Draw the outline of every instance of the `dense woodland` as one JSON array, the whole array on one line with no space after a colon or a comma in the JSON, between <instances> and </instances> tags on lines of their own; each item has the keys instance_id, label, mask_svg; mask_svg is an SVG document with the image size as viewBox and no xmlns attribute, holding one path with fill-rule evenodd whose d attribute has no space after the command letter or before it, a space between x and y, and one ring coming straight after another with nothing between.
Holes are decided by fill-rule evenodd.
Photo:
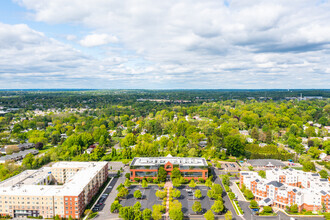
<instances>
[{"instance_id":1,"label":"dense woodland","mask_svg":"<svg viewBox=\"0 0 330 220\"><path fill-rule=\"evenodd\" d=\"M78 161L121 160L128 161L136 156L164 156L169 155L187 157L204 157L208 159L224 160L270 158L285 160L292 159L296 161L300 155L300 162L305 163L308 168L311 159L316 158L323 152L330 154L330 141L323 138L330 135L325 127L330 125L330 92L326 90L316 91L287 91L257 90L253 91L193 90L163 91L123 90L103 91L90 90L86 91L0 91L0 105L3 109L18 108L0 116L0 146L31 142L37 144L40 151L38 157L30 155L23 159L22 165L8 162L0 166L0 180L5 179L25 169L37 168L51 161L71 160ZM323 96L323 100L285 100L284 97L297 97L301 94L312 96ZM138 101L138 99L165 99L171 101ZM308 151L304 147L303 138L308 138ZM89 155L86 150L92 147L93 151ZM260 99L260 97L272 97L272 99ZM190 102L177 102L183 99ZM290 152L286 149L292 149L295 153ZM244 130L248 134L241 134ZM315 128L316 123L321 125ZM250 144L248 138L253 140ZM264 142L265 146L259 145Z\"/></svg>"}]
</instances>

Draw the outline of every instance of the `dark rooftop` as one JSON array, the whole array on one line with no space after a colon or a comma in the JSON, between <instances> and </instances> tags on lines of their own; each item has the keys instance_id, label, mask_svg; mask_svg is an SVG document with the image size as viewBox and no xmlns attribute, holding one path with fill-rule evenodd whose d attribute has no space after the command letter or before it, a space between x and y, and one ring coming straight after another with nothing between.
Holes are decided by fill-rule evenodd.
<instances>
[{"instance_id":1,"label":"dark rooftop","mask_svg":"<svg viewBox=\"0 0 330 220\"><path fill-rule=\"evenodd\" d=\"M286 165L279 160L271 159L256 159L254 160L248 160L248 163L250 163L252 167L253 166L279 166L283 167Z\"/></svg>"},{"instance_id":2,"label":"dark rooftop","mask_svg":"<svg viewBox=\"0 0 330 220\"><path fill-rule=\"evenodd\" d=\"M266 184L268 185L272 185L278 188L282 186L283 186L283 184L277 181L272 181Z\"/></svg>"}]
</instances>

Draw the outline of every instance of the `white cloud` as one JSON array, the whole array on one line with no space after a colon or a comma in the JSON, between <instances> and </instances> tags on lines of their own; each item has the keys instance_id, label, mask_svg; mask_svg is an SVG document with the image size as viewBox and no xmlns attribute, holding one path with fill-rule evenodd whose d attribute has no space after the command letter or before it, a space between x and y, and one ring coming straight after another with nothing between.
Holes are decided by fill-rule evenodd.
<instances>
[{"instance_id":1,"label":"white cloud","mask_svg":"<svg viewBox=\"0 0 330 220\"><path fill-rule=\"evenodd\" d=\"M68 41L72 41L76 39L78 37L75 35L69 34L71 35L67 35L66 38Z\"/></svg>"},{"instance_id":2,"label":"white cloud","mask_svg":"<svg viewBox=\"0 0 330 220\"><path fill-rule=\"evenodd\" d=\"M81 40L79 41L82 46L89 47L99 46L111 43L117 43L118 41L118 40L115 36L111 36L107 34L92 34L86 36Z\"/></svg>"},{"instance_id":3,"label":"white cloud","mask_svg":"<svg viewBox=\"0 0 330 220\"><path fill-rule=\"evenodd\" d=\"M330 3L325 1L293 0L288 4L287 0L270 1L260 0L229 0L225 2L217 0L192 1L188 0L177 1L173 0L161 1L145 0L141 1L129 0L73 0L69 3L65 0L40 1L36 0L14 0L27 9L36 21L54 24L71 24L89 29L92 34L83 37L79 42L84 47L99 47L105 51L102 58L89 59L88 65L83 63L83 70L78 68L75 72L83 71L90 72L93 77L112 81L119 80L118 86L148 87L155 86L181 87L216 88L312 88L316 86L327 88L329 80L328 61L330 57ZM44 38L43 33L36 33L25 39L14 40L8 44L23 48ZM313 78L318 73L317 81L312 85L309 78ZM295 80L298 76L302 79L299 83ZM84 56L79 51L76 56ZM6 39L15 39L7 35ZM112 45L118 46L120 41L121 49ZM94 50L91 48L83 48L87 50ZM105 80L103 86L107 85Z\"/></svg>"}]
</instances>

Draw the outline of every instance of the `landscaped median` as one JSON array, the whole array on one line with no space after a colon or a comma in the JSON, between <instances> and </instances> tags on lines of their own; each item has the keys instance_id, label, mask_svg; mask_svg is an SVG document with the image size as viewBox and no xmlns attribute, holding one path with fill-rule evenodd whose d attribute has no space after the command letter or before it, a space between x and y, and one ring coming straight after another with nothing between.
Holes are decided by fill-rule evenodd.
<instances>
[{"instance_id":1,"label":"landscaped median","mask_svg":"<svg viewBox=\"0 0 330 220\"><path fill-rule=\"evenodd\" d=\"M231 190L229 186L230 182L229 176L227 175L221 175L220 178L224 187L233 206L237 215L243 215L244 213L240 206L239 205L238 201L236 200L236 196Z\"/></svg>"}]
</instances>

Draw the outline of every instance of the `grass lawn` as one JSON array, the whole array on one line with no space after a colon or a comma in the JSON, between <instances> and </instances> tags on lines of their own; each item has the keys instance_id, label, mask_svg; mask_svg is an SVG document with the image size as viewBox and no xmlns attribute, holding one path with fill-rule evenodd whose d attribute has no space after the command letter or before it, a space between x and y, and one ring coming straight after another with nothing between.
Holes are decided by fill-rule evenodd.
<instances>
[{"instance_id":1,"label":"grass lawn","mask_svg":"<svg viewBox=\"0 0 330 220\"><path fill-rule=\"evenodd\" d=\"M39 150L39 154L45 153L47 151L52 148L53 148L53 145L48 145L44 146L42 150ZM35 149L34 147L33 149Z\"/></svg>"},{"instance_id":2,"label":"grass lawn","mask_svg":"<svg viewBox=\"0 0 330 220\"><path fill-rule=\"evenodd\" d=\"M240 215L240 214L243 215L244 213L240 206L239 205L237 200L234 201L230 200L232 203L237 214ZM238 209L236 208L237 205ZM235 204L233 204L234 202ZM236 206L234 205L236 204Z\"/></svg>"},{"instance_id":3,"label":"grass lawn","mask_svg":"<svg viewBox=\"0 0 330 220\"><path fill-rule=\"evenodd\" d=\"M259 213L259 216L277 216L277 213L271 212L273 213Z\"/></svg>"},{"instance_id":4,"label":"grass lawn","mask_svg":"<svg viewBox=\"0 0 330 220\"><path fill-rule=\"evenodd\" d=\"M298 213L295 213L287 211L285 212L291 215L303 215L301 216L306 215L313 215L317 216L320 215L324 215L320 212L316 213L316 214L311 211L302 212Z\"/></svg>"}]
</instances>

